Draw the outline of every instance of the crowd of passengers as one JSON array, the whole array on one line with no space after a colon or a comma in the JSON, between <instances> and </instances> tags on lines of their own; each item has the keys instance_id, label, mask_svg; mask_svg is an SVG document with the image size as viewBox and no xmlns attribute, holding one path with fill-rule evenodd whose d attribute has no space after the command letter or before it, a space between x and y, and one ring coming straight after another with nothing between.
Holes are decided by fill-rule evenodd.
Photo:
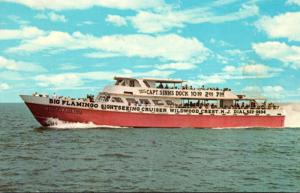
<instances>
[{"instance_id":1,"label":"crowd of passengers","mask_svg":"<svg viewBox=\"0 0 300 193\"><path fill-rule=\"evenodd\" d=\"M277 109L280 107L272 103L268 103L270 104L265 103L265 102L260 105L252 104L253 105L245 104L244 102L240 104L238 103L229 106L225 105L222 109ZM183 105L179 104L174 106L183 107L188 107L197 108L204 109L202 108L209 109L216 109L220 108L215 104L203 103L195 103L189 102L191 103L184 103Z\"/></svg>"},{"instance_id":2,"label":"crowd of passengers","mask_svg":"<svg viewBox=\"0 0 300 193\"><path fill-rule=\"evenodd\" d=\"M265 102L260 105L255 104L255 103L250 105L243 102L241 104L237 103L229 106L225 105L222 109L277 109L280 107L272 103L268 103L268 104ZM178 104L171 102L173 103L166 105L169 106L173 106L177 108L191 108L210 109L216 109L220 108L215 104L211 103L202 103L198 102L194 103L192 102L180 104ZM95 102L94 97L94 95L89 95L88 94L86 98L77 98L79 99L69 97L59 96L58 96L54 93L52 97L52 98L56 99L71 100L75 100L85 102ZM147 103L140 103L137 101L133 102L129 102L128 105L131 106L131 105L138 106L145 105L147 106L151 104ZM36 91L34 94L33 92L33 96L45 97L49 98L49 95L42 94L38 94ZM158 105L162 105L160 104L155 104Z\"/></svg>"},{"instance_id":3,"label":"crowd of passengers","mask_svg":"<svg viewBox=\"0 0 300 193\"><path fill-rule=\"evenodd\" d=\"M231 89L227 88L225 88L221 89L217 87L215 88L205 88L205 87L203 84L202 87L198 88L195 88L191 86L188 86L187 84L181 87L181 89L179 86L179 88L176 86L170 86L170 87L166 84L164 87L162 83L160 83L157 87L157 88L164 89L175 89L190 90L209 90L224 91L231 91Z\"/></svg>"},{"instance_id":4,"label":"crowd of passengers","mask_svg":"<svg viewBox=\"0 0 300 193\"><path fill-rule=\"evenodd\" d=\"M278 106L277 106L273 103L265 103L265 102L260 105L254 104L250 105L243 102L241 104L237 103L233 105L228 106L226 105L221 108L224 109L277 109L280 107ZM195 103L191 102L189 103L178 104L174 103L166 105L169 106L177 108L191 108L210 109L221 109L215 104L211 103L203 103L197 102ZM128 102L129 106L133 105L134 106L143 106L143 105L147 106L151 106L151 104L147 103L140 103L137 101L135 102ZM164 105L162 104L155 104L159 106Z\"/></svg>"},{"instance_id":5,"label":"crowd of passengers","mask_svg":"<svg viewBox=\"0 0 300 193\"><path fill-rule=\"evenodd\" d=\"M76 100L80 102L92 102L96 101L94 99L94 95L87 95L87 97L85 98L72 98L68 96L68 97L63 96L59 96L54 93L51 98L55 99L70 100ZM36 92L31 95L36 96L49 98L49 95L45 94L40 94Z\"/></svg>"}]
</instances>

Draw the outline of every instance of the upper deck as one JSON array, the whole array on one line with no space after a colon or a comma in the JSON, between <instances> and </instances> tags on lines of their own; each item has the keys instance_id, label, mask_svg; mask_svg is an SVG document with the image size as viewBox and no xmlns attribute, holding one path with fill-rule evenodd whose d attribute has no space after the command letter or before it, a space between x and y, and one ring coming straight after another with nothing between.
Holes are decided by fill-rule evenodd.
<instances>
[{"instance_id":1,"label":"upper deck","mask_svg":"<svg viewBox=\"0 0 300 193\"><path fill-rule=\"evenodd\" d=\"M203 86L199 88L192 87L187 85L184 80L164 79L144 78L138 79L136 78L118 77L113 78L116 80L115 84L110 86L106 86L103 91L104 92L109 94L120 95L144 96L153 97L166 98L189 99L223 100L250 100L253 98L248 98L244 95L237 95L232 92L231 89L226 88L222 89L216 88L207 88ZM262 98L258 98L262 100Z\"/></svg>"}]
</instances>

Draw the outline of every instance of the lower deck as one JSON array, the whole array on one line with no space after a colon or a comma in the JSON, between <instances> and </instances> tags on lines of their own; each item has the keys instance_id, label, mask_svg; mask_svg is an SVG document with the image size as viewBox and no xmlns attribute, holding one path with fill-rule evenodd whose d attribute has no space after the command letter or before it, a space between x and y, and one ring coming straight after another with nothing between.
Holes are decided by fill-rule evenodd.
<instances>
[{"instance_id":1,"label":"lower deck","mask_svg":"<svg viewBox=\"0 0 300 193\"><path fill-rule=\"evenodd\" d=\"M54 112L57 107L71 107L77 109L81 109L98 110L118 112L135 113L151 114L184 115L191 115L195 116L200 115L231 116L229 115L250 116L279 116L283 115L283 110L279 108L265 108L259 107L253 108L249 107L229 108L223 108L215 106L187 106L165 105L137 104L133 104L105 102L87 102L80 100L67 100L69 99L43 97L27 95L21 95L22 99L27 103L40 104L45 105L49 105Z\"/></svg>"},{"instance_id":2,"label":"lower deck","mask_svg":"<svg viewBox=\"0 0 300 193\"><path fill-rule=\"evenodd\" d=\"M227 128L256 127L279 128L284 127L284 122L285 116L281 115L276 116L260 115L212 115L166 114L145 113L135 112L127 112L113 111L89 109L70 107L56 106L44 104L29 103L27 102L26 104L38 122L44 126L49 126L49 119L56 119L67 122L86 123L93 123L100 126L103 125L107 126L149 128Z\"/></svg>"}]
</instances>

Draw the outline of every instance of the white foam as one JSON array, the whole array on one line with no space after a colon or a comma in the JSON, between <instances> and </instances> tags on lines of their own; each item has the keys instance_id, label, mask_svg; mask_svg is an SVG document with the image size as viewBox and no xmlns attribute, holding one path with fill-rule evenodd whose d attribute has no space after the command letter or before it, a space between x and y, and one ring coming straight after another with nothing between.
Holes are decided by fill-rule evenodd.
<instances>
[{"instance_id":1,"label":"white foam","mask_svg":"<svg viewBox=\"0 0 300 193\"><path fill-rule=\"evenodd\" d=\"M219 130L226 129L247 129L251 127L216 127L214 128L208 128L211 129Z\"/></svg>"},{"instance_id":2,"label":"white foam","mask_svg":"<svg viewBox=\"0 0 300 193\"><path fill-rule=\"evenodd\" d=\"M61 129L72 129L81 128L79 129L86 128L94 128L98 127L98 126L91 122L87 123L73 122L68 122L60 120L56 118L48 118L47 120L47 124L51 125L49 126L50 128Z\"/></svg>"},{"instance_id":3,"label":"white foam","mask_svg":"<svg viewBox=\"0 0 300 193\"><path fill-rule=\"evenodd\" d=\"M286 118L285 119L285 127L300 127L300 103L289 103L287 104L283 104L281 105L285 111Z\"/></svg>"},{"instance_id":4,"label":"white foam","mask_svg":"<svg viewBox=\"0 0 300 193\"><path fill-rule=\"evenodd\" d=\"M49 128L58 129L73 129L96 128L121 128L123 127L116 126L98 125L97 125L92 122L85 123L75 122L68 122L60 120L56 118L48 118L47 121L48 124L50 125Z\"/></svg>"}]
</instances>

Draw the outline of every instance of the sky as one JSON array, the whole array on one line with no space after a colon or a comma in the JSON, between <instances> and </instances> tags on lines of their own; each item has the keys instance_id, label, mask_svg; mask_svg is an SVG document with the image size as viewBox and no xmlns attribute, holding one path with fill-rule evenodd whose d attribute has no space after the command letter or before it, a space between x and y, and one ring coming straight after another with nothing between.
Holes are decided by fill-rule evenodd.
<instances>
[{"instance_id":1,"label":"sky","mask_svg":"<svg viewBox=\"0 0 300 193\"><path fill-rule=\"evenodd\" d=\"M140 77L152 77L182 79L195 86L219 87L220 88L229 87L237 94L242 93L253 96L264 96L271 100L283 102L300 100L300 0L194 0L70 0L0 0L0 102L22 102L18 94L31 94L35 92L80 97L100 92L106 85L113 84L113 76Z\"/></svg>"}]
</instances>

